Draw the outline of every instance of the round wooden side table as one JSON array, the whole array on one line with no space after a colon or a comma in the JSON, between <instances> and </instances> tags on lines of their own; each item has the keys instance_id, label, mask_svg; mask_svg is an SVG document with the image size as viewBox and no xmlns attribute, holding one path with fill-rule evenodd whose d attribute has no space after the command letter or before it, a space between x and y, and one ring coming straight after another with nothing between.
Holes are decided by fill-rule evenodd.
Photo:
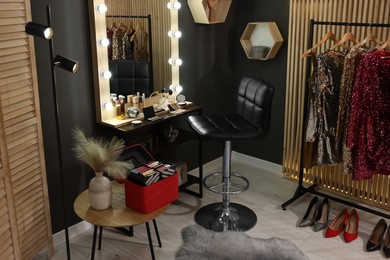
<instances>
[{"instance_id":1,"label":"round wooden side table","mask_svg":"<svg viewBox=\"0 0 390 260\"><path fill-rule=\"evenodd\" d=\"M82 219L94 225L94 230L92 248L91 259L94 259L95 250L96 244L97 228L100 227L99 244L98 248L100 251L102 236L102 227L112 227L116 228L129 227L145 223L147 232L152 259L154 260L155 258L149 224L149 221L153 221L154 226L159 245L160 248L162 246L158 231L157 225L155 219L167 209L171 205L169 204L164 206L148 214L141 214L127 207L125 203L125 199L124 184L120 184L114 181L112 182L113 196L113 206L105 210L95 210L90 207L88 192L88 189L81 193L76 199L74 203L74 209L77 215Z\"/></svg>"}]
</instances>

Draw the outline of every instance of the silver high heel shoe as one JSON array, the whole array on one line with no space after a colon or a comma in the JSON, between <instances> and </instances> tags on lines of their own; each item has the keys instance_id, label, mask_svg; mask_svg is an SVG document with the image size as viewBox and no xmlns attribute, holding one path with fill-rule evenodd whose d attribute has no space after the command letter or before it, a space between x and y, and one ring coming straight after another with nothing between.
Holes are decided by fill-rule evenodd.
<instances>
[{"instance_id":1,"label":"silver high heel shoe","mask_svg":"<svg viewBox=\"0 0 390 260\"><path fill-rule=\"evenodd\" d=\"M299 224L299 227L305 227L313 225L317 215L317 211L319 207L320 204L317 196L315 196L310 202L306 212Z\"/></svg>"}]
</instances>

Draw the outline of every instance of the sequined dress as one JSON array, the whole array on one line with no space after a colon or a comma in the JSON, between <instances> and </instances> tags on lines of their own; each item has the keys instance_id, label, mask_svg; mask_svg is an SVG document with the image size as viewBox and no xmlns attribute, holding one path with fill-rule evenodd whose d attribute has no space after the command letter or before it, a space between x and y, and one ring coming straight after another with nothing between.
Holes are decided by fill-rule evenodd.
<instances>
[{"instance_id":1,"label":"sequined dress","mask_svg":"<svg viewBox=\"0 0 390 260\"><path fill-rule=\"evenodd\" d=\"M351 149L346 146L347 133L348 129L350 109L352 95L352 91L355 80L356 71L361 60L365 54L369 50L365 47L352 47L349 51L345 58L343 72L340 87L339 103L338 120L337 119L336 137L338 141L342 151L343 174L351 174L353 173Z\"/></svg>"},{"instance_id":2,"label":"sequined dress","mask_svg":"<svg viewBox=\"0 0 390 260\"><path fill-rule=\"evenodd\" d=\"M344 62L346 53L332 50L326 50L316 56L314 63L314 69L313 74L309 83L310 89L310 94L308 113L308 118L305 139L308 147L305 165L308 168L314 165L334 165L342 162L340 148L336 139L336 131L338 111L340 85Z\"/></svg>"},{"instance_id":3,"label":"sequined dress","mask_svg":"<svg viewBox=\"0 0 390 260\"><path fill-rule=\"evenodd\" d=\"M347 146L352 149L353 173L353 179L356 180L370 179L376 173L390 175L390 63L385 59L381 59L382 56L389 56L390 52L386 51L379 51L375 49L365 55L359 65L356 76L352 97L350 120L348 128Z\"/></svg>"}]
</instances>

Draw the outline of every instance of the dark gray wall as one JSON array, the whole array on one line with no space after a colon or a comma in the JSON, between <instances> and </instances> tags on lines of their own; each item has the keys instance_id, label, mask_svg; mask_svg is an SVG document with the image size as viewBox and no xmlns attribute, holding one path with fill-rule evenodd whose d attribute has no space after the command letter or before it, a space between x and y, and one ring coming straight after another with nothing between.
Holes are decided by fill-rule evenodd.
<instances>
[{"instance_id":1,"label":"dark gray wall","mask_svg":"<svg viewBox=\"0 0 390 260\"><path fill-rule=\"evenodd\" d=\"M182 0L182 8L179 13L180 25L183 35L180 41L180 55L184 62L180 70L180 80L187 98L202 106L206 114L214 114L232 112L235 101L236 86L243 75L250 75L266 79L275 85L276 91L273 106L271 131L267 138L254 142L243 142L235 145L234 150L275 163L281 163L282 157L286 63L287 42L285 41L276 59L269 61L256 61L247 59L239 42L242 33L247 23L253 21L276 21L286 41L287 38L288 18L288 1L247 0L243 1L234 0L225 23L212 25L195 24L185 0ZM96 133L91 57L90 50L88 10L87 1L73 0L31 0L33 20L46 25L46 5L50 5L52 10L52 25L55 31L54 38L55 53L80 61L81 66L77 74L73 75L65 72L60 69L56 69L58 93L58 103L60 114L60 133L64 170L67 225L73 225L79 221L73 210L73 201L81 191L87 188L88 182L93 175L92 171L73 158L71 147L71 129L77 125L89 135ZM36 52L45 152L53 230L57 232L63 228L63 211L56 139L54 116L54 107L51 81L48 42L36 38ZM204 146L204 162L209 161L222 155L222 144L214 142L206 142ZM184 146L177 152L172 152L175 159L188 161L192 169L197 159L191 147Z\"/></svg>"},{"instance_id":2,"label":"dark gray wall","mask_svg":"<svg viewBox=\"0 0 390 260\"><path fill-rule=\"evenodd\" d=\"M88 134L93 134L95 126L93 98L92 71L90 49L87 1L71 0L61 1L31 0L33 21L47 25L46 6L50 4L52 15L52 26L54 30L53 44L55 53L80 61L80 70L74 75L56 67L57 95L58 99L61 147L64 173L64 180L67 225L72 225L79 221L73 210L73 201L87 186L87 184L93 173L73 158L71 150L71 129L76 126L80 127ZM35 42L39 90L44 142L46 165L52 221L53 233L63 229L64 215L62 202L61 183L56 142L55 119L55 109L54 105L49 56L49 45L47 41L37 38Z\"/></svg>"},{"instance_id":3,"label":"dark gray wall","mask_svg":"<svg viewBox=\"0 0 390 260\"><path fill-rule=\"evenodd\" d=\"M273 84L275 88L275 94L273 99L270 131L265 139L254 141L246 141L235 143L234 148L238 152L282 165L283 149L284 122L285 102L285 94L287 63L287 49L289 9L289 1L285 0L279 1L259 1L253 0L251 1L238 1L238 7L237 11L238 15L237 32L235 42L236 46L235 53L235 77L236 81L244 75L248 75L261 78ZM248 59L247 58L239 40L248 22L267 22L269 21L276 22L283 37L284 41L277 55L274 59L264 61Z\"/></svg>"}]
</instances>

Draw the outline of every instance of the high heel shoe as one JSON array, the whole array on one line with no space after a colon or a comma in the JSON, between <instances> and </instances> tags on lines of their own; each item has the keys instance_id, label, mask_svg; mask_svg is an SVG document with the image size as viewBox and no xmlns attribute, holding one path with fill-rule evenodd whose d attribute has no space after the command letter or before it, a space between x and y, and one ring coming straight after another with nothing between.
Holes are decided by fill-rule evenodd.
<instances>
[{"instance_id":1,"label":"high heel shoe","mask_svg":"<svg viewBox=\"0 0 390 260\"><path fill-rule=\"evenodd\" d=\"M370 252L378 250L381 248L381 244L383 243L383 236L386 230L387 226L386 222L384 219L380 219L376 224L374 228L366 245L366 251Z\"/></svg>"},{"instance_id":2,"label":"high heel shoe","mask_svg":"<svg viewBox=\"0 0 390 260\"><path fill-rule=\"evenodd\" d=\"M340 234L341 231L345 224L345 223L349 216L348 210L345 208L343 208L339 213L332 221L330 225L328 227L325 234L325 237L328 238L334 237Z\"/></svg>"},{"instance_id":3,"label":"high heel shoe","mask_svg":"<svg viewBox=\"0 0 390 260\"><path fill-rule=\"evenodd\" d=\"M356 210L357 209L352 209L350 212L349 218L347 220L345 225L344 236L345 242L350 242L354 240L358 237L358 230L359 220L359 216Z\"/></svg>"},{"instance_id":4,"label":"high heel shoe","mask_svg":"<svg viewBox=\"0 0 390 260\"><path fill-rule=\"evenodd\" d=\"M390 258L390 225L389 228L387 230L383 244L383 252L386 258Z\"/></svg>"},{"instance_id":5,"label":"high heel shoe","mask_svg":"<svg viewBox=\"0 0 390 260\"><path fill-rule=\"evenodd\" d=\"M306 212L304 216L299 224L299 227L304 227L313 225L314 221L315 221L316 215L319 205L319 201L317 196L315 196L310 202Z\"/></svg>"},{"instance_id":6,"label":"high heel shoe","mask_svg":"<svg viewBox=\"0 0 390 260\"><path fill-rule=\"evenodd\" d=\"M329 212L330 208L329 200L326 197L322 202L317 212L317 216L315 221L314 222L314 231L316 232L326 228L328 223Z\"/></svg>"}]
</instances>

